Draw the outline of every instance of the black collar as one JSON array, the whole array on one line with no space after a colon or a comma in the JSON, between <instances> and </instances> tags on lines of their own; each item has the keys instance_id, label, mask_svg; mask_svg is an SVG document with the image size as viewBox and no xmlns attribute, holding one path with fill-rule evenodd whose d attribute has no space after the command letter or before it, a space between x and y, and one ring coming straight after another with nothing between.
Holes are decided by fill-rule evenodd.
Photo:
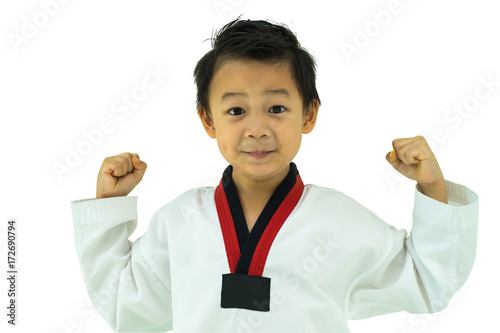
<instances>
[{"instance_id":1,"label":"black collar","mask_svg":"<svg viewBox=\"0 0 500 333\"><path fill-rule=\"evenodd\" d=\"M229 209L237 239L240 254L235 271L237 273L248 274L256 248L270 221L281 206L285 203L285 210L289 211L285 217L281 216L277 219L282 219L279 225L277 232L297 203L301 196L304 186L298 172L296 165L291 161L289 172L273 193L257 220L251 231L249 233L244 214L232 176L233 167L230 164L225 170L218 188L218 193L222 194L221 186ZM231 242L226 238L233 237L226 233L224 236L226 244L226 248L229 260L230 255L228 249L232 247ZM222 219L229 218L229 214L221 215L222 205L218 204L219 219L221 220L221 227L224 225ZM226 229L232 228L229 224ZM289 196L292 192L294 188L293 195ZM222 202L219 196L219 203ZM276 229L276 225L271 227ZM274 241L274 237L270 242ZM235 251L238 249L231 249ZM267 259L267 252L265 256Z\"/></svg>"}]
</instances>

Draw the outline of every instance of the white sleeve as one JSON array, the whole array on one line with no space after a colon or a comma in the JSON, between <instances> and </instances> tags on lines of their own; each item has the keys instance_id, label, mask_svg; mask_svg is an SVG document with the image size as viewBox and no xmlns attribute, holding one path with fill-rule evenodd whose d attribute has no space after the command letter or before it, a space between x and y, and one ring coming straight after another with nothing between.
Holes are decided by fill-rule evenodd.
<instances>
[{"instance_id":1,"label":"white sleeve","mask_svg":"<svg viewBox=\"0 0 500 333\"><path fill-rule=\"evenodd\" d=\"M376 264L357 278L352 285L348 301L348 313L350 319L361 319L398 311L406 311L412 313L428 313L440 311L446 307L454 294L464 284L470 273L475 259L477 240L478 212L478 195L466 187L446 180L448 204L437 201L421 193L421 187L416 185L412 232L407 238L407 231L395 229L387 224L384 254Z\"/></svg>"},{"instance_id":2,"label":"white sleeve","mask_svg":"<svg viewBox=\"0 0 500 333\"><path fill-rule=\"evenodd\" d=\"M144 255L143 246L144 238L140 237L134 243L128 239L137 226L137 197L115 197L117 198L95 199L72 201L71 205L74 225L76 248L84 280L92 303L112 329L118 332L164 332L172 329L172 311L170 281L161 280Z\"/></svg>"}]
</instances>

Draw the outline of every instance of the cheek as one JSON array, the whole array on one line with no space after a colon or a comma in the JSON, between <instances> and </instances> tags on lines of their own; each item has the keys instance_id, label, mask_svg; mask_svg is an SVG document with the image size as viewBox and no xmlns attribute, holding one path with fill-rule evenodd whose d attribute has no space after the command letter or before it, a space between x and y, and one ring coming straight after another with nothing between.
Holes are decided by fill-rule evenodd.
<instances>
[{"instance_id":1,"label":"cheek","mask_svg":"<svg viewBox=\"0 0 500 333\"><path fill-rule=\"evenodd\" d=\"M239 141L234 131L231 131L226 128L227 129L221 129L217 134L217 143L220 150L224 152L230 152L236 149L238 145Z\"/></svg>"},{"instance_id":2,"label":"cheek","mask_svg":"<svg viewBox=\"0 0 500 333\"><path fill-rule=\"evenodd\" d=\"M217 138L217 144L220 150L222 151L226 151L227 149L227 143L228 141L226 137L224 136L218 135Z\"/></svg>"},{"instance_id":3,"label":"cheek","mask_svg":"<svg viewBox=\"0 0 500 333\"><path fill-rule=\"evenodd\" d=\"M294 126L293 125L290 121L290 119L272 118L270 121L270 128L277 134L282 135L286 135L286 132L290 130L290 126Z\"/></svg>"},{"instance_id":4,"label":"cheek","mask_svg":"<svg viewBox=\"0 0 500 333\"><path fill-rule=\"evenodd\" d=\"M300 148L302 136L302 128L301 123L296 122L288 123L288 127L282 131L281 140L281 144L287 147L290 154L296 154Z\"/></svg>"},{"instance_id":5,"label":"cheek","mask_svg":"<svg viewBox=\"0 0 500 333\"><path fill-rule=\"evenodd\" d=\"M283 140L289 141L289 143L294 143L298 141L300 142L302 131L302 124L295 119L290 119L288 120L275 120L273 128L276 134ZM282 142L285 143L287 142Z\"/></svg>"}]
</instances>

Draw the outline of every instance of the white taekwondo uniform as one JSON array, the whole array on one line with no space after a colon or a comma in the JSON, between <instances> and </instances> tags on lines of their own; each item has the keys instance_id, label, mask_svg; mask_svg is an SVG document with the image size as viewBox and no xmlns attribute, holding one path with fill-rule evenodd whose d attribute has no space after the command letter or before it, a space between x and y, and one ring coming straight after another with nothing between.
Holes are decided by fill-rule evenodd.
<instances>
[{"instance_id":1,"label":"white taekwondo uniform","mask_svg":"<svg viewBox=\"0 0 500 333\"><path fill-rule=\"evenodd\" d=\"M449 205L423 195L416 184L412 229L410 234L387 224L353 199L336 190L303 183L295 165L291 162L289 173L273 194L254 226L249 233L232 177L232 166L227 167L218 186L191 189L157 211L153 217L146 233L133 242L128 239L137 226L136 196L71 201L77 251L85 283L94 306L113 329L120 332L164 332L172 329L176 332L349 332L347 321L399 311L426 313L442 310L468 277L475 259L478 216L478 195L465 186L446 181Z\"/></svg>"}]
</instances>

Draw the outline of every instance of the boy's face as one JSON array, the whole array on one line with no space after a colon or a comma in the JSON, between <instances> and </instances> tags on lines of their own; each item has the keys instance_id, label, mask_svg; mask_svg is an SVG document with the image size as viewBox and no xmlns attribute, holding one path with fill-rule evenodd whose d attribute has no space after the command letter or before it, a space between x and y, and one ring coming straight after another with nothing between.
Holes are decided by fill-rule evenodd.
<instances>
[{"instance_id":1,"label":"boy's face","mask_svg":"<svg viewBox=\"0 0 500 333\"><path fill-rule=\"evenodd\" d=\"M301 143L302 133L309 133L314 127L319 106L317 100L304 115L303 102L293 79L287 63L275 63L252 60L231 60L225 62L215 73L210 86L209 97L211 116L207 116L200 107L198 113L205 129L211 138L216 138L219 149L223 156L233 167L233 178L235 182L248 180L259 181L266 181L285 177L289 170L289 165L298 152Z\"/></svg>"}]
</instances>

